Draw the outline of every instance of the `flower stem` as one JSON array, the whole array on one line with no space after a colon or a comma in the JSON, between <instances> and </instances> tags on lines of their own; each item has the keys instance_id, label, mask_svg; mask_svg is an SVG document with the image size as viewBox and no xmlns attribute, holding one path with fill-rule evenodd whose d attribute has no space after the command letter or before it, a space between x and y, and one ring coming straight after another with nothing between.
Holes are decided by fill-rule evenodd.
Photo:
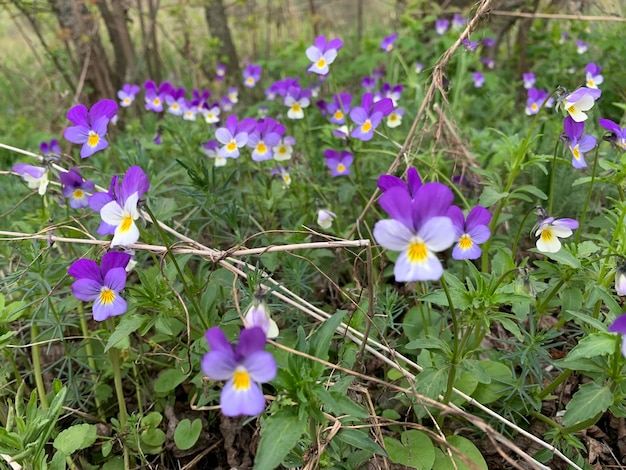
<instances>
[{"instance_id":1,"label":"flower stem","mask_svg":"<svg viewBox=\"0 0 626 470\"><path fill-rule=\"evenodd\" d=\"M597 145L594 157L594 163L593 163L591 179L586 199L583 207L582 212L579 218L579 227L582 227L584 222L590 201L595 180L598 161L599 147ZM580 229L576 231L575 244L579 243L580 236L582 231Z\"/></svg>"},{"instance_id":2,"label":"flower stem","mask_svg":"<svg viewBox=\"0 0 626 470\"><path fill-rule=\"evenodd\" d=\"M119 420L122 433L125 433L125 429L128 421L128 416L126 406L126 402L123 387L122 379L119 356L119 350L114 347L109 350L109 355L114 376L114 382L118 404L119 416ZM123 444L124 468L126 469L130 469L130 460L128 450L126 446ZM107 320L112 333L114 329L113 322Z\"/></svg>"},{"instance_id":3,"label":"flower stem","mask_svg":"<svg viewBox=\"0 0 626 470\"><path fill-rule=\"evenodd\" d=\"M556 168L557 160L557 156L560 139L557 139L554 150L550 175L550 181L548 201L548 214L552 215L553 203L553 199L555 183Z\"/></svg>"},{"instance_id":4,"label":"flower stem","mask_svg":"<svg viewBox=\"0 0 626 470\"><path fill-rule=\"evenodd\" d=\"M31 348L31 352L33 367L33 372L37 389L42 407L47 410L49 407L45 386L43 379L41 364L39 345L37 341L39 336L38 327L36 323L36 319L33 319L33 322L31 326L31 340L32 344Z\"/></svg>"},{"instance_id":5,"label":"flower stem","mask_svg":"<svg viewBox=\"0 0 626 470\"><path fill-rule=\"evenodd\" d=\"M78 307L81 331L85 339L85 348L87 355L88 362L91 372L91 378L94 383L94 387L97 382L98 378L96 371L98 370L95 362L92 344L93 339L88 328L87 322L82 303ZM99 418L104 422L106 421L104 412L100 401L96 394L94 398Z\"/></svg>"}]
</instances>

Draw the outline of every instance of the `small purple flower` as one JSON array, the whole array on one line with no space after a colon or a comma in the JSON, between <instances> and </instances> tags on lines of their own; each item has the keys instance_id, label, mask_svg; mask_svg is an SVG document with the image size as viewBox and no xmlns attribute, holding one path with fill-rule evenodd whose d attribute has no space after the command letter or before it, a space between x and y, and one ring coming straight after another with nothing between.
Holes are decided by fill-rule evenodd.
<instances>
[{"instance_id":1,"label":"small purple flower","mask_svg":"<svg viewBox=\"0 0 626 470\"><path fill-rule=\"evenodd\" d=\"M217 63L216 66L216 74L215 79L220 82L222 82L223 81L227 70L227 66L225 64L221 63Z\"/></svg>"},{"instance_id":2,"label":"small purple flower","mask_svg":"<svg viewBox=\"0 0 626 470\"><path fill-rule=\"evenodd\" d=\"M169 113L176 116L179 116L183 115L183 110L185 106L186 98L185 100L184 93L182 96L178 96L175 94L169 94L165 96L165 101L168 106L167 111Z\"/></svg>"},{"instance_id":3,"label":"small purple flower","mask_svg":"<svg viewBox=\"0 0 626 470\"><path fill-rule=\"evenodd\" d=\"M622 335L622 346L621 348L623 357L626 357L626 314L622 314L617 317L609 327L608 330L609 332L618 333Z\"/></svg>"},{"instance_id":4,"label":"small purple flower","mask_svg":"<svg viewBox=\"0 0 626 470\"><path fill-rule=\"evenodd\" d=\"M59 177L62 185L62 195L69 199L69 206L76 209L80 208L87 207L90 194L94 192L95 186L93 182L89 180L84 180L80 173L80 168L71 168L69 171L60 173Z\"/></svg>"},{"instance_id":5,"label":"small purple flower","mask_svg":"<svg viewBox=\"0 0 626 470\"><path fill-rule=\"evenodd\" d=\"M557 219L553 217L546 217L539 221L533 230L538 238L536 242L536 247L540 252L549 253L557 253L561 248L561 243L559 238L567 238L573 234L573 230L577 229L579 225L578 221L569 218Z\"/></svg>"},{"instance_id":6,"label":"small purple flower","mask_svg":"<svg viewBox=\"0 0 626 470\"><path fill-rule=\"evenodd\" d=\"M43 196L45 193L49 182L47 168L38 167L21 163L13 165L12 170L20 176L27 184L30 189L37 189L39 194Z\"/></svg>"},{"instance_id":7,"label":"small purple flower","mask_svg":"<svg viewBox=\"0 0 626 470\"><path fill-rule=\"evenodd\" d=\"M496 42L495 38L489 37L485 37L483 38L482 39L482 44L483 44L485 48L489 48L489 49L494 47Z\"/></svg>"},{"instance_id":8,"label":"small purple flower","mask_svg":"<svg viewBox=\"0 0 626 470\"><path fill-rule=\"evenodd\" d=\"M110 251L103 256L100 267L94 260L80 259L74 262L68 269L68 274L77 279L72 285L73 294L76 298L83 301L94 301L93 310L93 318L97 321L103 321L110 317L120 315L127 311L127 303L120 295L126 284L126 267L131 259L131 254L114 251Z\"/></svg>"},{"instance_id":9,"label":"small purple flower","mask_svg":"<svg viewBox=\"0 0 626 470\"><path fill-rule=\"evenodd\" d=\"M548 97L549 95L547 91L541 90L534 88L529 88L527 95L528 96L525 111L526 115L534 115L538 113L541 107Z\"/></svg>"},{"instance_id":10,"label":"small purple flower","mask_svg":"<svg viewBox=\"0 0 626 470\"><path fill-rule=\"evenodd\" d=\"M296 143L295 137L290 136L284 136L272 150L274 160L279 161L283 161L291 159L293 152L293 147Z\"/></svg>"},{"instance_id":11,"label":"small purple flower","mask_svg":"<svg viewBox=\"0 0 626 470\"><path fill-rule=\"evenodd\" d=\"M281 165L277 165L277 167L270 169L270 174L273 175L280 176L283 183L284 187L289 187L292 181L291 176L289 171L289 167L284 167Z\"/></svg>"},{"instance_id":12,"label":"small purple flower","mask_svg":"<svg viewBox=\"0 0 626 470\"><path fill-rule=\"evenodd\" d=\"M262 66L255 64L248 64L246 68L244 69L242 73L244 81L244 86L251 88L253 88L260 79L262 72Z\"/></svg>"},{"instance_id":13,"label":"small purple flower","mask_svg":"<svg viewBox=\"0 0 626 470\"><path fill-rule=\"evenodd\" d=\"M339 153L338 151L331 149L326 149L323 155L324 155L326 161L326 165L330 170L333 177L341 176L350 174L350 166L352 165L354 158L353 154L344 150Z\"/></svg>"},{"instance_id":14,"label":"small purple flower","mask_svg":"<svg viewBox=\"0 0 626 470\"><path fill-rule=\"evenodd\" d=\"M579 38L576 42L576 49L578 54L584 54L588 49L588 44L582 40L580 39Z\"/></svg>"},{"instance_id":15,"label":"small purple flower","mask_svg":"<svg viewBox=\"0 0 626 470\"><path fill-rule=\"evenodd\" d=\"M591 88L581 87L576 90L565 97L562 102L562 106L565 111L567 111L574 121L579 122L585 121L588 117L584 111L587 111L593 107L596 101L601 95L601 90Z\"/></svg>"},{"instance_id":16,"label":"small purple flower","mask_svg":"<svg viewBox=\"0 0 626 470\"><path fill-rule=\"evenodd\" d=\"M397 39L398 35L397 33L392 34L392 35L385 37L382 41L380 46L382 50L388 53L392 51L394 47L395 40Z\"/></svg>"},{"instance_id":17,"label":"small purple flower","mask_svg":"<svg viewBox=\"0 0 626 470\"><path fill-rule=\"evenodd\" d=\"M339 37L328 41L326 41L326 37L322 35L317 37L314 42L314 45L307 48L306 53L307 58L313 63L309 66L308 71L321 75L327 75L329 72L329 65L333 63L337 56L338 50L342 48L343 42Z\"/></svg>"},{"instance_id":18,"label":"small purple flower","mask_svg":"<svg viewBox=\"0 0 626 470\"><path fill-rule=\"evenodd\" d=\"M79 144L83 144L80 154L81 158L86 158L92 155L96 152L104 149L109 146L108 142L104 139L109 121L114 117L117 112L118 106L116 102L112 100L101 100L94 104L89 111L84 105L80 104L73 107L67 112L67 119L75 125L65 129L64 135L65 139L72 143Z\"/></svg>"},{"instance_id":19,"label":"small purple flower","mask_svg":"<svg viewBox=\"0 0 626 470\"><path fill-rule=\"evenodd\" d=\"M102 221L98 230L98 234L113 234L111 246L126 246L136 243L139 237L139 230L134 221L139 218L138 202L149 188L148 177L138 165L128 168L120 183L118 176L113 176L108 192L98 192L89 197L89 207L94 211L100 213Z\"/></svg>"},{"instance_id":20,"label":"small purple flower","mask_svg":"<svg viewBox=\"0 0 626 470\"><path fill-rule=\"evenodd\" d=\"M196 111L200 113L209 106L208 101L211 96L211 92L208 90L202 90L202 91L193 88L192 93L192 99L191 104L196 107Z\"/></svg>"},{"instance_id":21,"label":"small purple flower","mask_svg":"<svg viewBox=\"0 0 626 470\"><path fill-rule=\"evenodd\" d=\"M273 356L268 352L264 351L266 337L261 327L255 327L242 330L239 336L239 341L234 350L224 334L219 327L212 327L206 333L206 338L211 350L202 358L202 370L210 379L226 381L220 396L220 402L222 413L226 416L232 417L241 415L255 416L261 413L265 407L265 400L260 384L271 381L276 375L277 367Z\"/></svg>"},{"instance_id":22,"label":"small purple flower","mask_svg":"<svg viewBox=\"0 0 626 470\"><path fill-rule=\"evenodd\" d=\"M226 96L230 102L230 103L234 104L238 103L238 88L233 86L234 87L229 87L228 91Z\"/></svg>"},{"instance_id":23,"label":"small purple flower","mask_svg":"<svg viewBox=\"0 0 626 470\"><path fill-rule=\"evenodd\" d=\"M401 252L394 267L395 282L404 282L438 280L443 273L443 268L435 253L445 250L455 243L455 230L450 218L446 215L454 197L450 189L441 183L426 183L418 188L412 198L406 188L395 186L387 188L379 200L381 207L392 218L378 221L375 225L373 233L375 240L386 249Z\"/></svg>"},{"instance_id":24,"label":"small purple flower","mask_svg":"<svg viewBox=\"0 0 626 470\"><path fill-rule=\"evenodd\" d=\"M336 214L326 209L319 209L318 212L317 224L322 228L326 230L329 229L332 225L333 220L337 217Z\"/></svg>"},{"instance_id":25,"label":"small purple flower","mask_svg":"<svg viewBox=\"0 0 626 470\"><path fill-rule=\"evenodd\" d=\"M239 149L245 146L248 140L249 134L253 132L257 123L253 118L246 118L239 122L236 115L231 115L227 120L224 127L218 128L215 133L216 140L223 145L218 151L218 155L223 158L238 158L240 154Z\"/></svg>"},{"instance_id":26,"label":"small purple flower","mask_svg":"<svg viewBox=\"0 0 626 470\"><path fill-rule=\"evenodd\" d=\"M459 14L455 13L452 20L452 29L457 31L464 27L466 23L466 19Z\"/></svg>"},{"instance_id":27,"label":"small purple flower","mask_svg":"<svg viewBox=\"0 0 626 470\"><path fill-rule=\"evenodd\" d=\"M290 108L286 115L290 119L304 119L304 109L310 105L310 101L311 95L310 90L300 88L299 86L291 86L284 98L284 105Z\"/></svg>"},{"instance_id":28,"label":"small purple flower","mask_svg":"<svg viewBox=\"0 0 626 470\"><path fill-rule=\"evenodd\" d=\"M394 108L392 112L387 116L387 126L390 128L394 128L400 126L402 122L402 118L404 114L404 109L397 107L399 108Z\"/></svg>"},{"instance_id":29,"label":"small purple flower","mask_svg":"<svg viewBox=\"0 0 626 470\"><path fill-rule=\"evenodd\" d=\"M596 138L588 134L583 135L585 125L584 122L576 122L568 115L564 120L564 134L567 140L570 151L572 155L572 166L577 169L586 167L587 165L584 158L584 154L593 149L597 143Z\"/></svg>"},{"instance_id":30,"label":"small purple flower","mask_svg":"<svg viewBox=\"0 0 626 470\"><path fill-rule=\"evenodd\" d=\"M381 87L380 93L376 93L374 97L374 102L378 102L383 98L387 98L391 99L394 107L397 106L404 88L403 85L396 85L392 87L389 83L384 82Z\"/></svg>"},{"instance_id":31,"label":"small purple flower","mask_svg":"<svg viewBox=\"0 0 626 470\"><path fill-rule=\"evenodd\" d=\"M418 74L422 72L424 68L424 67L423 63L419 62L415 62L414 66L414 70L416 74Z\"/></svg>"},{"instance_id":32,"label":"small purple flower","mask_svg":"<svg viewBox=\"0 0 626 470\"><path fill-rule=\"evenodd\" d=\"M619 148L624 151L626 151L626 128L622 128L616 123L608 119L599 118L599 123L602 127L611 132L611 134L606 139L613 145Z\"/></svg>"},{"instance_id":33,"label":"small purple flower","mask_svg":"<svg viewBox=\"0 0 626 470\"><path fill-rule=\"evenodd\" d=\"M57 139L53 139L49 142L45 141L41 142L39 147L40 151L43 155L43 156L49 160L56 160L60 157L61 153L61 149L59 143Z\"/></svg>"},{"instance_id":34,"label":"small purple flower","mask_svg":"<svg viewBox=\"0 0 626 470\"><path fill-rule=\"evenodd\" d=\"M479 45L479 43L475 41L472 41L468 39L463 39L462 44L468 52L475 52Z\"/></svg>"},{"instance_id":35,"label":"small purple flower","mask_svg":"<svg viewBox=\"0 0 626 470\"><path fill-rule=\"evenodd\" d=\"M326 111L330 117L330 123L341 125L345 123L345 116L350 113L351 107L352 97L350 93L339 93L334 95L333 102L326 104Z\"/></svg>"},{"instance_id":36,"label":"small purple flower","mask_svg":"<svg viewBox=\"0 0 626 470\"><path fill-rule=\"evenodd\" d=\"M472 73L474 87L476 88L480 88L484 85L485 81L485 76L481 73L477 71Z\"/></svg>"},{"instance_id":37,"label":"small purple flower","mask_svg":"<svg viewBox=\"0 0 626 470\"><path fill-rule=\"evenodd\" d=\"M257 124L256 129L248 136L248 140L246 145L252 149L252 160L257 161L262 161L272 159L274 155L273 148L277 146L286 130L284 126L271 118L265 118Z\"/></svg>"},{"instance_id":38,"label":"small purple flower","mask_svg":"<svg viewBox=\"0 0 626 470\"><path fill-rule=\"evenodd\" d=\"M362 79L361 86L367 91L372 91L376 88L377 82L377 81L374 77L370 76L367 76Z\"/></svg>"},{"instance_id":39,"label":"small purple flower","mask_svg":"<svg viewBox=\"0 0 626 470\"><path fill-rule=\"evenodd\" d=\"M468 213L466 220L460 208L456 206L451 206L448 210L447 215L451 220L454 227L456 239L456 244L453 249L452 256L456 260L467 259L477 259L482 255L482 250L478 245L487 241L491 235L488 225L491 219L491 214L483 206L476 206Z\"/></svg>"},{"instance_id":40,"label":"small purple flower","mask_svg":"<svg viewBox=\"0 0 626 470\"><path fill-rule=\"evenodd\" d=\"M531 89L534 85L536 81L536 78L534 73L530 72L522 74L523 85L526 90Z\"/></svg>"},{"instance_id":41,"label":"small purple flower","mask_svg":"<svg viewBox=\"0 0 626 470\"><path fill-rule=\"evenodd\" d=\"M159 113L163 111L166 97L173 89L171 83L167 82L163 82L157 87L156 83L152 80L148 80L144 83L145 95L145 109L151 111Z\"/></svg>"},{"instance_id":42,"label":"small purple flower","mask_svg":"<svg viewBox=\"0 0 626 470\"><path fill-rule=\"evenodd\" d=\"M262 329L267 338L272 339L277 337L279 333L278 327L275 321L271 317L270 309L264 300L255 296L255 299L245 314L244 319L245 327L248 328L258 327Z\"/></svg>"},{"instance_id":43,"label":"small purple flower","mask_svg":"<svg viewBox=\"0 0 626 470\"><path fill-rule=\"evenodd\" d=\"M615 286L616 292L618 296L626 296L626 262L622 258L617 264L616 268L615 281Z\"/></svg>"},{"instance_id":44,"label":"small purple flower","mask_svg":"<svg viewBox=\"0 0 626 470\"><path fill-rule=\"evenodd\" d=\"M442 35L445 34L448 29L450 22L448 19L437 19L435 23L435 30L438 35Z\"/></svg>"},{"instance_id":45,"label":"small purple flower","mask_svg":"<svg viewBox=\"0 0 626 470\"><path fill-rule=\"evenodd\" d=\"M482 63L489 69L494 69L495 67L495 62L493 58L489 57L484 57L480 59L481 63Z\"/></svg>"},{"instance_id":46,"label":"small purple flower","mask_svg":"<svg viewBox=\"0 0 626 470\"><path fill-rule=\"evenodd\" d=\"M124 84L121 90L117 91L117 95L120 101L120 106L127 107L131 106L140 90L140 86L133 84Z\"/></svg>"},{"instance_id":47,"label":"small purple flower","mask_svg":"<svg viewBox=\"0 0 626 470\"><path fill-rule=\"evenodd\" d=\"M592 62L585 67L586 77L586 84L588 88L598 88L598 84L599 85L603 83L603 77L601 74L601 67L596 64Z\"/></svg>"},{"instance_id":48,"label":"small purple flower","mask_svg":"<svg viewBox=\"0 0 626 470\"><path fill-rule=\"evenodd\" d=\"M373 98L371 93L365 93L362 98L361 105L352 109L350 113L350 118L357 126L351 133L352 137L360 140L367 141L371 140L373 136L373 132L378 126L384 117L391 113L393 109L393 104L392 100L388 98L384 98L373 104Z\"/></svg>"}]
</instances>

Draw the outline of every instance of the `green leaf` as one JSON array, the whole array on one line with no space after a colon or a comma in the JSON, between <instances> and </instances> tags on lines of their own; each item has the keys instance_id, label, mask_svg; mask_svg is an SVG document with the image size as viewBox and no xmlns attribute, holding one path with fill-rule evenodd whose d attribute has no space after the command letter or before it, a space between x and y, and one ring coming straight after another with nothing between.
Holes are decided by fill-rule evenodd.
<instances>
[{"instance_id":1,"label":"green leaf","mask_svg":"<svg viewBox=\"0 0 626 470\"><path fill-rule=\"evenodd\" d=\"M79 424L70 427L61 432L54 440L53 445L56 449L68 456L79 450L88 448L97 440L97 428L95 425L85 424Z\"/></svg>"},{"instance_id":2,"label":"green leaf","mask_svg":"<svg viewBox=\"0 0 626 470\"><path fill-rule=\"evenodd\" d=\"M174 433L174 441L179 450L186 450L192 448L196 443L202 430L202 423L200 419L196 419L192 422L188 419L184 419L179 422Z\"/></svg>"},{"instance_id":3,"label":"green leaf","mask_svg":"<svg viewBox=\"0 0 626 470\"><path fill-rule=\"evenodd\" d=\"M353 429L345 428L340 430L336 437L340 441L359 449L367 450L373 454L386 455L385 451L376 443L372 440L366 432L358 429Z\"/></svg>"},{"instance_id":4,"label":"green leaf","mask_svg":"<svg viewBox=\"0 0 626 470\"><path fill-rule=\"evenodd\" d=\"M586 358L570 359L568 355L565 359L554 361L554 366L564 369L568 369L590 373L608 373L602 365L598 363L598 359L594 357L590 358Z\"/></svg>"},{"instance_id":5,"label":"green leaf","mask_svg":"<svg viewBox=\"0 0 626 470\"><path fill-rule=\"evenodd\" d=\"M145 320L145 316L135 315L124 315L112 334L111 335L108 340L104 352L107 352L110 348L118 346L123 341L128 339L129 335L139 329Z\"/></svg>"},{"instance_id":6,"label":"green leaf","mask_svg":"<svg viewBox=\"0 0 626 470\"><path fill-rule=\"evenodd\" d=\"M536 253L540 253L553 260L557 262L571 267L575 269L581 269L581 263L579 259L575 257L565 249L561 248L558 252L554 253L549 253L541 252L534 248L529 250Z\"/></svg>"},{"instance_id":7,"label":"green leaf","mask_svg":"<svg viewBox=\"0 0 626 470\"><path fill-rule=\"evenodd\" d=\"M338 327L341 323L347 311L345 310L337 310L336 313L326 320L316 331L311 339L311 343L313 350L311 353L314 356L323 360L327 360L329 356L328 353L331 341Z\"/></svg>"},{"instance_id":8,"label":"green leaf","mask_svg":"<svg viewBox=\"0 0 626 470\"><path fill-rule=\"evenodd\" d=\"M428 435L420 431L414 430L409 430L401 433L401 441L388 436L384 436L384 442L389 457L392 462L408 466L420 470L431 470L435 457L434 446Z\"/></svg>"},{"instance_id":9,"label":"green leaf","mask_svg":"<svg viewBox=\"0 0 626 470\"><path fill-rule=\"evenodd\" d=\"M277 468L290 451L295 447L306 430L306 421L298 419L297 411L290 408L284 408L266 419L261 428L261 438L259 444L254 466L254 470L273 470Z\"/></svg>"},{"instance_id":10,"label":"green leaf","mask_svg":"<svg viewBox=\"0 0 626 470\"><path fill-rule=\"evenodd\" d=\"M495 401L503 395L508 384L510 384L512 380L512 373L510 367L502 363L495 361L479 361L482 367L491 378L491 382L487 384L483 383L479 384L471 396L482 404L487 404Z\"/></svg>"},{"instance_id":11,"label":"green leaf","mask_svg":"<svg viewBox=\"0 0 626 470\"><path fill-rule=\"evenodd\" d=\"M508 196L510 194L507 192L500 192L496 191L493 187L486 187L481 195L479 199L479 205L486 207L488 207L494 204L500 200Z\"/></svg>"},{"instance_id":12,"label":"green leaf","mask_svg":"<svg viewBox=\"0 0 626 470\"><path fill-rule=\"evenodd\" d=\"M153 448L158 448L164 443L166 439L166 435L161 429L157 428L148 428L141 433L141 438L142 442ZM144 448L143 450L148 453L156 453L151 451Z\"/></svg>"},{"instance_id":13,"label":"green leaf","mask_svg":"<svg viewBox=\"0 0 626 470\"><path fill-rule=\"evenodd\" d=\"M615 334L600 332L602 333L593 333L587 336L580 341L577 346L573 348L567 356L568 359L572 360L580 358L589 358L613 353L616 349L616 342L620 341L620 337Z\"/></svg>"},{"instance_id":14,"label":"green leaf","mask_svg":"<svg viewBox=\"0 0 626 470\"><path fill-rule=\"evenodd\" d=\"M545 193L535 186L531 185L524 185L517 187L513 193L520 192L525 192L530 194L541 200L546 200L548 197Z\"/></svg>"},{"instance_id":15,"label":"green leaf","mask_svg":"<svg viewBox=\"0 0 626 470\"><path fill-rule=\"evenodd\" d=\"M411 341L405 345L405 349L421 349L436 350L440 350L447 356L451 356L452 354L449 344L439 338L421 338Z\"/></svg>"},{"instance_id":16,"label":"green leaf","mask_svg":"<svg viewBox=\"0 0 626 470\"><path fill-rule=\"evenodd\" d=\"M154 390L157 394L162 395L166 394L173 390L180 384L184 381L187 376L177 368L172 369L168 369L161 373L154 383Z\"/></svg>"},{"instance_id":17,"label":"green leaf","mask_svg":"<svg viewBox=\"0 0 626 470\"><path fill-rule=\"evenodd\" d=\"M453 458L456 465L457 470L472 470L472 468L464 463L462 461L458 456L459 453L472 461L480 470L488 470L487 465L481 453L471 441L463 437L456 435L454 435L447 438L447 442L459 452L452 451Z\"/></svg>"},{"instance_id":18,"label":"green leaf","mask_svg":"<svg viewBox=\"0 0 626 470\"><path fill-rule=\"evenodd\" d=\"M421 373L416 378L415 386L417 393L424 395L430 398L437 398L445 389L448 378L448 367L435 368L433 367L428 367L423 369Z\"/></svg>"},{"instance_id":19,"label":"green leaf","mask_svg":"<svg viewBox=\"0 0 626 470\"><path fill-rule=\"evenodd\" d=\"M569 426L591 418L602 412L606 411L613 403L614 399L614 395L608 386L603 386L595 382L591 382L581 386L566 406L566 411L563 417L563 426Z\"/></svg>"}]
</instances>

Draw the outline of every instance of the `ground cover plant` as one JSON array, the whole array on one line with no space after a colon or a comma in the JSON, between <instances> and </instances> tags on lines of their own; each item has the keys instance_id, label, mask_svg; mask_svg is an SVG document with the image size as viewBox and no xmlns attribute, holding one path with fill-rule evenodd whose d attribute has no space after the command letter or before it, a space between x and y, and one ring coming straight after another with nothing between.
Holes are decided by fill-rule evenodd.
<instances>
[{"instance_id":1,"label":"ground cover plant","mask_svg":"<svg viewBox=\"0 0 626 470\"><path fill-rule=\"evenodd\" d=\"M558 15L532 19L516 36L527 35L522 62L504 32L488 21L492 2L485 0L469 9L422 14L408 7L395 29L374 28L362 39L317 25L306 38L281 44L275 55L231 66L223 56L213 56L211 81L194 88L178 70L169 81L148 75L121 84L111 96L94 96L95 88L62 99L66 106L45 131L30 129L19 108L12 108L0 146L2 160L0 338L3 360L0 366L0 467L93 469L166 468L256 468L578 469L621 468L625 458L626 410L626 319L621 304L626 292L625 215L626 136L622 30L607 18L575 21Z\"/></svg>"}]
</instances>

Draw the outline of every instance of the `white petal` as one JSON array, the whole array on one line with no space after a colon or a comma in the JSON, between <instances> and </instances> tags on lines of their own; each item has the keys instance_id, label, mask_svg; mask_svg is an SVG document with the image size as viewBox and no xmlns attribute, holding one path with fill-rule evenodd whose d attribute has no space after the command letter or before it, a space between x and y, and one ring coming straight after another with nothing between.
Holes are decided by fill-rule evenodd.
<instances>
[{"instance_id":1,"label":"white petal","mask_svg":"<svg viewBox=\"0 0 626 470\"><path fill-rule=\"evenodd\" d=\"M124 212L122 208L117 201L113 200L106 204L101 208L100 213L102 220L106 223L113 226L118 226L122 222L123 218Z\"/></svg>"},{"instance_id":2,"label":"white petal","mask_svg":"<svg viewBox=\"0 0 626 470\"><path fill-rule=\"evenodd\" d=\"M373 233L376 242L385 248L394 251L403 251L407 249L414 235L411 230L397 220L391 219L386 219L376 222Z\"/></svg>"}]
</instances>

